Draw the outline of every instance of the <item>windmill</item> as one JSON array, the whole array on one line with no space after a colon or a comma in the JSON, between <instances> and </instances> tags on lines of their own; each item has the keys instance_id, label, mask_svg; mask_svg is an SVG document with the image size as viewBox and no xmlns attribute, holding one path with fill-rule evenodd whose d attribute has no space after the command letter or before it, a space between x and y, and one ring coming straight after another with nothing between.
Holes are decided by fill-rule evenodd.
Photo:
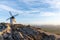
<instances>
[{"instance_id":1,"label":"windmill","mask_svg":"<svg viewBox=\"0 0 60 40\"><path fill-rule=\"evenodd\" d=\"M12 15L12 14L9 10L9 13L11 17L6 20L9 20L10 18L10 24L14 25L15 23L16 25L16 21L15 17L19 15L18 14L14 15Z\"/></svg>"}]
</instances>

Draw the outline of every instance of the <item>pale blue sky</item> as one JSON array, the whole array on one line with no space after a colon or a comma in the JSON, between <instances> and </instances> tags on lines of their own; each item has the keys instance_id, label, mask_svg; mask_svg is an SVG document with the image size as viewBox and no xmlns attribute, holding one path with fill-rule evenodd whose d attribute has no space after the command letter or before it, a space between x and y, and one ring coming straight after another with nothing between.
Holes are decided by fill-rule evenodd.
<instances>
[{"instance_id":1,"label":"pale blue sky","mask_svg":"<svg viewBox=\"0 0 60 40\"><path fill-rule=\"evenodd\" d=\"M9 12L10 11L11 11L13 15L18 14L20 15L16 17L17 23L30 24L40 24L38 25L43 24L57 24L55 25L60 24L60 0L0 0L0 22L10 22L5 20L10 17Z\"/></svg>"}]
</instances>

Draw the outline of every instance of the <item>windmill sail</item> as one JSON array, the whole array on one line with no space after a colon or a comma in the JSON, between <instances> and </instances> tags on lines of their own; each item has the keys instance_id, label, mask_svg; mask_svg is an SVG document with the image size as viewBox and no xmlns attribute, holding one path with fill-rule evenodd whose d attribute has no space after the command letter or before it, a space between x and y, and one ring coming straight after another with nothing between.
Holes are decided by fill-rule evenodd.
<instances>
[{"instance_id":1,"label":"windmill sail","mask_svg":"<svg viewBox=\"0 0 60 40\"><path fill-rule=\"evenodd\" d=\"M15 17L19 15L20 14L16 14L16 15L13 16Z\"/></svg>"}]
</instances>

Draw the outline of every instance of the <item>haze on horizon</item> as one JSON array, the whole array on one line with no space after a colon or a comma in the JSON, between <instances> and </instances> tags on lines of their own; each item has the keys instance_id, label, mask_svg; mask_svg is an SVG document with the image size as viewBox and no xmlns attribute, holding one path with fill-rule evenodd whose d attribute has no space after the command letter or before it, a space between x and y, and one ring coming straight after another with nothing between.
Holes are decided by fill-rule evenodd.
<instances>
[{"instance_id":1,"label":"haze on horizon","mask_svg":"<svg viewBox=\"0 0 60 40\"><path fill-rule=\"evenodd\" d=\"M10 17L9 12L10 10L14 16L14 14L18 14L20 15L16 17L16 19L17 23L30 24L49 24L60 25L60 0L0 0L0 22L10 22L5 20Z\"/></svg>"}]
</instances>

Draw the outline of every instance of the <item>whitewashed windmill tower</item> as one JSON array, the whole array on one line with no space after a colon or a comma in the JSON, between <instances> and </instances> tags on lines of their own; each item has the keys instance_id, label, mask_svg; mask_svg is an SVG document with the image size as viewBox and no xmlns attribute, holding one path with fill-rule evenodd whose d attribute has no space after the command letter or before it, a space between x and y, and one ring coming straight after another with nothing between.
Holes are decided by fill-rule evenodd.
<instances>
[{"instance_id":1,"label":"whitewashed windmill tower","mask_svg":"<svg viewBox=\"0 0 60 40\"><path fill-rule=\"evenodd\" d=\"M15 23L16 25L16 21L15 17L19 15L18 14L14 15L11 15L13 14L9 11L11 17L6 20L9 20L10 18L10 24L14 25Z\"/></svg>"}]
</instances>

